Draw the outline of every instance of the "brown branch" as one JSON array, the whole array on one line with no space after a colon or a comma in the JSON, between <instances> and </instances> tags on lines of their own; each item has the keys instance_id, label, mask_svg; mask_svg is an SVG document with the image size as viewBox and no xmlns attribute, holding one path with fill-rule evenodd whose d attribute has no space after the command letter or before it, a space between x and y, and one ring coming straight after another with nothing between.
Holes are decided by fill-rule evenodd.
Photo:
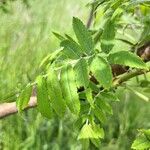
<instances>
[{"instance_id":1,"label":"brown branch","mask_svg":"<svg viewBox=\"0 0 150 150\"><path fill-rule=\"evenodd\" d=\"M0 119L1 119L10 115L14 114L18 112L16 105L16 102L12 102L10 103L6 103L0 104ZM37 101L36 97L33 97L33 95L30 99L28 107L26 109L35 107L37 105Z\"/></svg>"},{"instance_id":2,"label":"brown branch","mask_svg":"<svg viewBox=\"0 0 150 150\"><path fill-rule=\"evenodd\" d=\"M13 103L6 103L0 104L0 119L1 119L10 115L14 114L18 112L16 106L15 102L11 102ZM122 75L121 77L114 80L113 83L113 87L117 87L118 86L122 83L136 76L146 73L150 72L150 70L146 72L141 70L135 70L137 71L127 73ZM33 95L30 99L28 107L26 109L32 108L36 106L37 104L37 98L34 96Z\"/></svg>"},{"instance_id":3,"label":"brown branch","mask_svg":"<svg viewBox=\"0 0 150 150\"><path fill-rule=\"evenodd\" d=\"M113 87L119 86L120 84L136 76L143 75L141 74L149 73L150 72L150 68L148 71L141 70L137 70L132 72L127 72L129 73L124 74L119 77L115 79L114 79L113 83Z\"/></svg>"}]
</instances>

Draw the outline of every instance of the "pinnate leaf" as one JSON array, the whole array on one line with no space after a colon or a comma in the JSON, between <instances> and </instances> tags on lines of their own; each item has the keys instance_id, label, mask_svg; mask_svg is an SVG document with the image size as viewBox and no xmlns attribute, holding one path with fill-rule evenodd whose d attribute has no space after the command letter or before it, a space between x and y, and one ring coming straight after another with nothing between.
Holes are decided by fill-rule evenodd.
<instances>
[{"instance_id":1,"label":"pinnate leaf","mask_svg":"<svg viewBox=\"0 0 150 150\"><path fill-rule=\"evenodd\" d=\"M87 87L89 83L89 79L88 66L86 60L83 58L81 58L77 63L74 68L76 80L77 86L80 87L84 86L86 88Z\"/></svg>"},{"instance_id":2,"label":"pinnate leaf","mask_svg":"<svg viewBox=\"0 0 150 150\"><path fill-rule=\"evenodd\" d=\"M65 40L61 42L60 46L64 47L64 52L67 57L73 59L79 59L81 54L81 49L79 45L75 42L71 40Z\"/></svg>"},{"instance_id":3,"label":"pinnate leaf","mask_svg":"<svg viewBox=\"0 0 150 150\"><path fill-rule=\"evenodd\" d=\"M55 69L50 68L48 75L47 80L48 96L49 94L51 104L53 109L54 109L58 116L63 117L66 109L66 105L62 95L61 87L59 82L57 73L53 70Z\"/></svg>"},{"instance_id":4,"label":"pinnate leaf","mask_svg":"<svg viewBox=\"0 0 150 150\"><path fill-rule=\"evenodd\" d=\"M109 62L113 64L118 64L127 66L132 67L138 68L141 69L147 69L146 65L141 59L141 58L132 53L128 51L118 51L120 52L116 52L109 55L108 58Z\"/></svg>"},{"instance_id":5,"label":"pinnate leaf","mask_svg":"<svg viewBox=\"0 0 150 150\"><path fill-rule=\"evenodd\" d=\"M95 102L98 107L99 107L105 112L109 114L113 114L112 108L109 103L105 100L98 97L96 97L96 101Z\"/></svg>"},{"instance_id":6,"label":"pinnate leaf","mask_svg":"<svg viewBox=\"0 0 150 150\"><path fill-rule=\"evenodd\" d=\"M93 125L89 124L85 124L82 128L79 134L78 139L90 139L88 138L97 139L105 137L104 136L104 132L102 128L100 128L100 126L95 124Z\"/></svg>"},{"instance_id":7,"label":"pinnate leaf","mask_svg":"<svg viewBox=\"0 0 150 150\"><path fill-rule=\"evenodd\" d=\"M133 143L131 148L133 149L140 150L149 149L150 147L150 140L149 140L145 137L147 136L141 135L138 137L137 138Z\"/></svg>"},{"instance_id":8,"label":"pinnate leaf","mask_svg":"<svg viewBox=\"0 0 150 150\"><path fill-rule=\"evenodd\" d=\"M110 52L114 45L113 41L114 43L114 40L116 31L115 30L115 26L114 21L110 20L108 20L105 25L104 30L101 37L101 48L103 52L108 53Z\"/></svg>"},{"instance_id":9,"label":"pinnate leaf","mask_svg":"<svg viewBox=\"0 0 150 150\"><path fill-rule=\"evenodd\" d=\"M98 97L104 100L111 101L119 101L118 97L114 94L116 93L108 92L102 91L104 92L100 92L98 95Z\"/></svg>"},{"instance_id":10,"label":"pinnate leaf","mask_svg":"<svg viewBox=\"0 0 150 150\"><path fill-rule=\"evenodd\" d=\"M88 102L90 103L91 107L95 106L94 105L94 100L92 94L92 90L89 88L87 88L86 91L86 97Z\"/></svg>"},{"instance_id":11,"label":"pinnate leaf","mask_svg":"<svg viewBox=\"0 0 150 150\"><path fill-rule=\"evenodd\" d=\"M91 110L93 110L95 116L97 117L99 121L103 123L106 122L106 114L101 110L103 109L99 108L96 104L95 107Z\"/></svg>"},{"instance_id":12,"label":"pinnate leaf","mask_svg":"<svg viewBox=\"0 0 150 150\"><path fill-rule=\"evenodd\" d=\"M67 65L64 67L63 67L60 75L61 87L63 90L63 96L65 100L67 105L72 113L77 114L79 114L80 110L80 105L79 96L78 96L76 84L75 79L75 73L74 75L73 67L69 64Z\"/></svg>"},{"instance_id":13,"label":"pinnate leaf","mask_svg":"<svg viewBox=\"0 0 150 150\"><path fill-rule=\"evenodd\" d=\"M25 109L28 105L28 101L29 102L32 91L32 87L29 83L20 94L18 98L16 103L17 105L18 112L20 112Z\"/></svg>"},{"instance_id":14,"label":"pinnate leaf","mask_svg":"<svg viewBox=\"0 0 150 150\"><path fill-rule=\"evenodd\" d=\"M91 64L91 70L93 74L99 82L104 88L109 88L111 86L112 82L112 77L113 77L112 75L111 68L107 61L105 59L98 55L99 56L96 56L93 60Z\"/></svg>"},{"instance_id":15,"label":"pinnate leaf","mask_svg":"<svg viewBox=\"0 0 150 150\"><path fill-rule=\"evenodd\" d=\"M94 49L94 43L92 37L90 33L83 23L82 22L82 21L77 18L74 17L73 20L73 28L79 43L81 46L83 51L87 53L88 54L90 54Z\"/></svg>"},{"instance_id":16,"label":"pinnate leaf","mask_svg":"<svg viewBox=\"0 0 150 150\"><path fill-rule=\"evenodd\" d=\"M63 36L56 32L54 32L52 33L56 36L55 37L62 41L62 40L66 40L65 39Z\"/></svg>"},{"instance_id":17,"label":"pinnate leaf","mask_svg":"<svg viewBox=\"0 0 150 150\"><path fill-rule=\"evenodd\" d=\"M36 80L37 82L37 104L39 112L45 117L50 118L51 118L52 114L52 110L49 99L48 98L48 93L47 88L46 79L41 76L38 76Z\"/></svg>"}]
</instances>

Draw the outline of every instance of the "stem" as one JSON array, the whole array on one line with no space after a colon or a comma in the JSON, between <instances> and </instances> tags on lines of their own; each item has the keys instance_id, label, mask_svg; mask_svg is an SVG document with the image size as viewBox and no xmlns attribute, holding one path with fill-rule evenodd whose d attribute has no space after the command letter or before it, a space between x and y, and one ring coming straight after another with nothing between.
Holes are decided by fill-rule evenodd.
<instances>
[{"instance_id":1,"label":"stem","mask_svg":"<svg viewBox=\"0 0 150 150\"><path fill-rule=\"evenodd\" d=\"M92 5L92 7L90 11L90 12L87 23L86 27L89 28L90 28L90 27L92 23L93 18L93 14L95 9L94 10L94 5ZM96 0L92 1L95 2L95 1Z\"/></svg>"},{"instance_id":2,"label":"stem","mask_svg":"<svg viewBox=\"0 0 150 150\"><path fill-rule=\"evenodd\" d=\"M10 103L6 103L0 104L0 119L1 119L12 114L14 114L18 112L16 105L16 102L12 102ZM37 105L37 101L36 97L30 97L30 101L28 107L26 109L35 107Z\"/></svg>"},{"instance_id":3,"label":"stem","mask_svg":"<svg viewBox=\"0 0 150 150\"><path fill-rule=\"evenodd\" d=\"M150 69L149 71L139 70L135 70L137 71L127 73L120 76L120 78L115 79L113 82L113 86L115 87L128 80L136 76L150 72Z\"/></svg>"},{"instance_id":4,"label":"stem","mask_svg":"<svg viewBox=\"0 0 150 150\"><path fill-rule=\"evenodd\" d=\"M120 78L115 79L113 82L113 87L117 87L124 82L130 79L139 75L146 74L144 73L148 73L150 72L150 68L148 71L138 70L121 75ZM18 112L16 106L15 102L11 102L13 103L8 103L0 104L0 118L3 118L12 114L14 114ZM37 97L31 97L30 100L29 104L27 108L32 108L36 106L37 105L36 98Z\"/></svg>"}]
</instances>

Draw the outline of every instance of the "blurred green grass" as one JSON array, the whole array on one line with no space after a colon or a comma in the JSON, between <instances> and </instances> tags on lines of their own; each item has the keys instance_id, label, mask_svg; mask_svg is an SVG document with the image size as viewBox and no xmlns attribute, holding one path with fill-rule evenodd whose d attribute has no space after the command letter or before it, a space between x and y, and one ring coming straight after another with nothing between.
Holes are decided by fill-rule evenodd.
<instances>
[{"instance_id":1,"label":"blurred green grass","mask_svg":"<svg viewBox=\"0 0 150 150\"><path fill-rule=\"evenodd\" d=\"M38 71L38 66L42 58L51 52L57 49L59 45L58 40L53 36L52 31L57 31L61 33L67 32L71 34L72 32L71 28L72 16L80 16L84 21L88 13L88 9L85 7L86 1L84 0L81 3L79 0L75 1L65 0L42 0L44 1L37 0L33 0L29 1L30 8L26 7L21 0L18 0L13 2L9 2L6 6L8 12L4 13L1 9L0 12L0 71L0 100L2 100L5 95L12 92L16 90L18 86L26 84L29 80L33 80Z\"/></svg>"},{"instance_id":2,"label":"blurred green grass","mask_svg":"<svg viewBox=\"0 0 150 150\"><path fill-rule=\"evenodd\" d=\"M85 0L39 0L29 1L30 7L26 7L20 0L16 0L16 1L8 3L7 7L8 11L7 14L0 10L0 100L2 100L5 94L15 90L20 86L26 84L29 80L33 80L38 72L38 66L42 58L59 47L58 40L53 36L52 31L57 31L61 33L67 32L72 35L71 24L72 16L77 16L86 22L88 14L88 10L84 5L88 2ZM67 150L82 150L80 142L76 140L77 134L73 127L73 120L72 116L68 115L62 120L59 120L56 115L51 121L44 118L38 113L36 109L32 109L25 112L21 115L17 114L0 120L0 150ZM134 139L139 128L150 128L150 123L149 119L150 113L150 105L136 97L133 93L129 93L122 89L117 92L121 100L119 103L113 104L114 111L114 115L110 117L104 126L105 130L105 138L100 149L103 150L129 150L132 142ZM90 147L91 150L96 148ZM16 100L15 98L10 100Z\"/></svg>"}]
</instances>

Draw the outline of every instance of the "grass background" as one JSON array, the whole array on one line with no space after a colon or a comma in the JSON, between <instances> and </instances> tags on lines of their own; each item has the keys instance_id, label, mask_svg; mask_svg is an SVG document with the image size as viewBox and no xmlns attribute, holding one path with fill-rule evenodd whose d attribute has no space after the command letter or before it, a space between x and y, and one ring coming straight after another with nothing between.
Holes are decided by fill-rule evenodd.
<instances>
[{"instance_id":1,"label":"grass background","mask_svg":"<svg viewBox=\"0 0 150 150\"><path fill-rule=\"evenodd\" d=\"M16 91L18 87L25 85L29 80L33 80L38 72L38 67L43 57L55 50L59 47L59 43L52 33L52 31L57 31L64 34L66 32L72 35L72 27L71 29L72 16L79 16L85 23L90 10L85 6L87 2L86 0L33 0L29 1L29 7L23 4L22 0L17 0L9 3L3 9L0 9L0 99L2 103L6 94L11 95ZM35 109L24 112L21 116L17 114L6 118L0 121L0 150L67 150L81 150L81 143L76 138L78 133L74 131L73 124L73 118L68 115L63 120L59 120L56 115L51 121L44 118ZM134 139L139 128L150 128L150 123L149 119L150 113L150 104L147 103L138 98L132 93L119 89L118 94L121 100L119 103L113 104L114 111L114 115L110 117L104 126L106 133L104 141L102 141L101 150L129 150ZM7 99L10 101L15 101L14 97ZM95 149L93 146L89 149Z\"/></svg>"}]
</instances>

